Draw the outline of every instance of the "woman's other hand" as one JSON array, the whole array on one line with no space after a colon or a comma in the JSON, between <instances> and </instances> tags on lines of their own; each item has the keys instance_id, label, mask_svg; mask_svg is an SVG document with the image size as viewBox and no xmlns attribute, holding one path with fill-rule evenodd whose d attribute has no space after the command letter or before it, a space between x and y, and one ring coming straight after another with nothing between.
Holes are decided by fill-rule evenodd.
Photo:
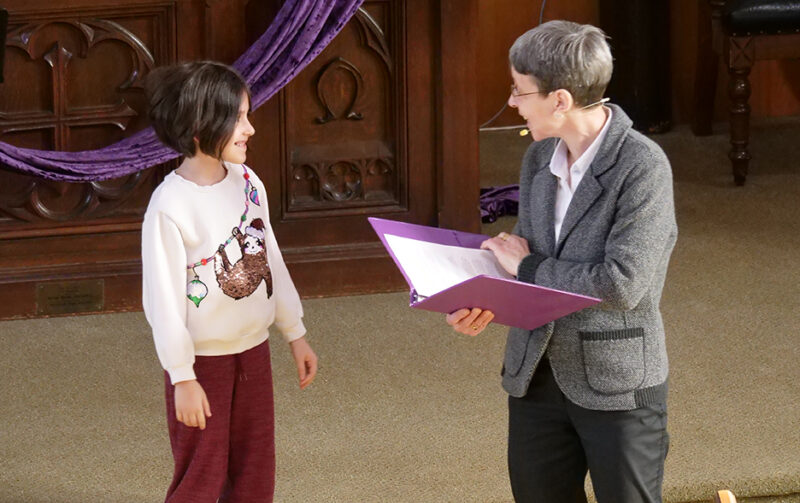
<instances>
[{"instance_id":1,"label":"woman's other hand","mask_svg":"<svg viewBox=\"0 0 800 503\"><path fill-rule=\"evenodd\" d=\"M502 232L495 237L488 239L481 244L481 249L487 249L493 252L501 266L511 275L516 276L520 263L530 252L527 240L519 236Z\"/></svg>"},{"instance_id":2,"label":"woman's other hand","mask_svg":"<svg viewBox=\"0 0 800 503\"><path fill-rule=\"evenodd\" d=\"M446 320L448 324L452 326L455 331L471 336L475 336L482 332L494 318L494 314L490 311L477 308L468 309L464 308L447 315Z\"/></svg>"}]
</instances>

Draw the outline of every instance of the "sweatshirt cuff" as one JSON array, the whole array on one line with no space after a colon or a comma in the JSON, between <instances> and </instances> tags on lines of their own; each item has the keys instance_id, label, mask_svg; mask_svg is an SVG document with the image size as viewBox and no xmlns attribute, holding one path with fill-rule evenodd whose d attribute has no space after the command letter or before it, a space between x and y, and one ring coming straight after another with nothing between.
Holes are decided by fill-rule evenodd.
<instances>
[{"instance_id":1,"label":"sweatshirt cuff","mask_svg":"<svg viewBox=\"0 0 800 503\"><path fill-rule=\"evenodd\" d=\"M192 364L188 364L180 366L173 367L167 370L170 376L171 384L175 384L184 381L195 380L196 376Z\"/></svg>"},{"instance_id":2,"label":"sweatshirt cuff","mask_svg":"<svg viewBox=\"0 0 800 503\"><path fill-rule=\"evenodd\" d=\"M547 258L545 255L533 252L522 259L518 267L517 274L517 279L522 282L535 284L535 277L536 271L541 262Z\"/></svg>"},{"instance_id":3,"label":"sweatshirt cuff","mask_svg":"<svg viewBox=\"0 0 800 503\"><path fill-rule=\"evenodd\" d=\"M306 334L306 329L301 319L296 324L289 328L283 327L278 327L287 343L291 342L298 339L302 337Z\"/></svg>"}]
</instances>

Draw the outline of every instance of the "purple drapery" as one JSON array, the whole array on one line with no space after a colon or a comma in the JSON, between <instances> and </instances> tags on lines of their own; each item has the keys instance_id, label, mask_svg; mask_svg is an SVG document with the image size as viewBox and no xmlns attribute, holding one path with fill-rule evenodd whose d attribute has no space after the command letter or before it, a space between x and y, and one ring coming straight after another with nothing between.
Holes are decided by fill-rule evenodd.
<instances>
[{"instance_id":1,"label":"purple drapery","mask_svg":"<svg viewBox=\"0 0 800 503\"><path fill-rule=\"evenodd\" d=\"M519 185L516 184L497 187L481 188L479 202L482 222L489 223L496 221L498 217L506 215L517 215L518 211L519 195Z\"/></svg>"},{"instance_id":2,"label":"purple drapery","mask_svg":"<svg viewBox=\"0 0 800 503\"><path fill-rule=\"evenodd\" d=\"M242 75L250 87L252 98L251 108L255 109L275 94L323 50L358 9L363 0L287 0L267 30L233 65ZM162 163L178 157L178 153L162 145L150 127L115 144L96 150L76 152L47 151L19 148L0 141L0 165L17 172L53 180L72 182L98 181L121 177Z\"/></svg>"}]
</instances>

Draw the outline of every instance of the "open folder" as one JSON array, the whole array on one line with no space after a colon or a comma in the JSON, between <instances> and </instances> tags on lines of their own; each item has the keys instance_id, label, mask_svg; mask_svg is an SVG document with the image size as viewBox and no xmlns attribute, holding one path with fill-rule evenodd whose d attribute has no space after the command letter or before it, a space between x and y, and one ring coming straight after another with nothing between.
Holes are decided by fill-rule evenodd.
<instances>
[{"instance_id":1,"label":"open folder","mask_svg":"<svg viewBox=\"0 0 800 503\"><path fill-rule=\"evenodd\" d=\"M533 329L552 321L600 302L600 299L547 288L517 281L500 266L491 251L480 249L480 245L488 236L406 223L372 217L368 220L405 278L411 290L410 307L445 313L450 313L462 308L479 308L492 311L495 316L493 322L526 329Z\"/></svg>"}]
</instances>

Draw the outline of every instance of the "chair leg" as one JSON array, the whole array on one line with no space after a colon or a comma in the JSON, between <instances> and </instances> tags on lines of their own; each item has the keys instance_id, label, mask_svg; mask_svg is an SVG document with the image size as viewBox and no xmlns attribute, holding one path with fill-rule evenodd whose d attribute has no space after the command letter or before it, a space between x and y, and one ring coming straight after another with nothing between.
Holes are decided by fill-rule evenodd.
<instances>
[{"instance_id":1,"label":"chair leg","mask_svg":"<svg viewBox=\"0 0 800 503\"><path fill-rule=\"evenodd\" d=\"M748 101L751 93L748 77L750 70L750 66L741 66L734 68L729 68L729 72L730 122L730 142L732 147L729 156L731 161L735 184L739 186L744 185L748 170L748 166L751 156L748 150L750 109Z\"/></svg>"},{"instance_id":2,"label":"chair leg","mask_svg":"<svg viewBox=\"0 0 800 503\"><path fill-rule=\"evenodd\" d=\"M694 114L692 118L691 129L696 136L705 136L712 134L712 126L719 60L719 56L714 50L712 43L712 31L713 30L711 9L707 1L698 1L698 21L697 26L698 38L694 88Z\"/></svg>"}]
</instances>

